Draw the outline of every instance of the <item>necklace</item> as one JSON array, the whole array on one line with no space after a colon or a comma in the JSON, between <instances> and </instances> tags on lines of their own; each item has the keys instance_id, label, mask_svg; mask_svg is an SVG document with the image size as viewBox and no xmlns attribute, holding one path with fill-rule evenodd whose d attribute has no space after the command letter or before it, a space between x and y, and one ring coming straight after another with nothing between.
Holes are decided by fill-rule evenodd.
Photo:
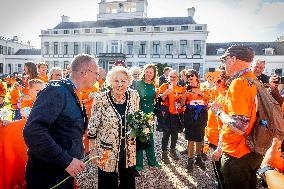
<instances>
[{"instance_id":1,"label":"necklace","mask_svg":"<svg viewBox=\"0 0 284 189\"><path fill-rule=\"evenodd\" d=\"M123 97L119 99L118 100L116 96L115 98L115 94L114 96L113 92L111 92L112 100L113 98L114 103L119 104L124 104L124 103L126 99L126 95L124 94L123 93Z\"/></svg>"}]
</instances>

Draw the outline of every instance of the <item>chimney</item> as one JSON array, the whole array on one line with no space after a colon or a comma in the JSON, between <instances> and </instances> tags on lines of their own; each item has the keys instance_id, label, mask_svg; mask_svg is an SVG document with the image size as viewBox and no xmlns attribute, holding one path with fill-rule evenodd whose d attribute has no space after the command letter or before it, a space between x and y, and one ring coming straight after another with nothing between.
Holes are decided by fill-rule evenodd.
<instances>
[{"instance_id":1,"label":"chimney","mask_svg":"<svg viewBox=\"0 0 284 189\"><path fill-rule=\"evenodd\" d=\"M13 39L11 39L15 42L19 41L18 40L18 36L13 36Z\"/></svg>"},{"instance_id":2,"label":"chimney","mask_svg":"<svg viewBox=\"0 0 284 189\"><path fill-rule=\"evenodd\" d=\"M192 17L193 18L194 17L195 9L196 8L192 7L187 9L188 13L188 17Z\"/></svg>"},{"instance_id":3,"label":"chimney","mask_svg":"<svg viewBox=\"0 0 284 189\"><path fill-rule=\"evenodd\" d=\"M62 18L62 22L69 22L70 17L63 15L60 17Z\"/></svg>"}]
</instances>

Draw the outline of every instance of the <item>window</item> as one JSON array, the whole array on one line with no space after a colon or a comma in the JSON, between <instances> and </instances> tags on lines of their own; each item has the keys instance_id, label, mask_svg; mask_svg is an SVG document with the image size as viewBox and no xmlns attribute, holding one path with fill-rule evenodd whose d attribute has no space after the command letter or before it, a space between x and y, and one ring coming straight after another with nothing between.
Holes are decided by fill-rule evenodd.
<instances>
[{"instance_id":1,"label":"window","mask_svg":"<svg viewBox=\"0 0 284 189\"><path fill-rule=\"evenodd\" d=\"M90 33L91 30L89 29L85 29L85 33Z\"/></svg>"},{"instance_id":2,"label":"window","mask_svg":"<svg viewBox=\"0 0 284 189\"><path fill-rule=\"evenodd\" d=\"M96 54L102 53L103 51L103 43L101 42L96 42Z\"/></svg>"},{"instance_id":3,"label":"window","mask_svg":"<svg viewBox=\"0 0 284 189\"><path fill-rule=\"evenodd\" d=\"M54 61L54 63L53 67L59 67L59 61Z\"/></svg>"},{"instance_id":4,"label":"window","mask_svg":"<svg viewBox=\"0 0 284 189\"><path fill-rule=\"evenodd\" d=\"M274 53L274 49L272 48L265 48L265 55L273 55Z\"/></svg>"},{"instance_id":5,"label":"window","mask_svg":"<svg viewBox=\"0 0 284 189\"><path fill-rule=\"evenodd\" d=\"M10 64L7 65L7 70L8 74L12 74L12 65Z\"/></svg>"},{"instance_id":6,"label":"window","mask_svg":"<svg viewBox=\"0 0 284 189\"><path fill-rule=\"evenodd\" d=\"M154 41L153 44L153 54L156 55L160 54L160 42L158 41Z\"/></svg>"},{"instance_id":7,"label":"window","mask_svg":"<svg viewBox=\"0 0 284 189\"><path fill-rule=\"evenodd\" d=\"M69 34L69 30L64 30L64 34Z\"/></svg>"},{"instance_id":8,"label":"window","mask_svg":"<svg viewBox=\"0 0 284 189\"><path fill-rule=\"evenodd\" d=\"M118 42L117 41L113 41L111 44L111 53L118 53Z\"/></svg>"},{"instance_id":9,"label":"window","mask_svg":"<svg viewBox=\"0 0 284 189\"><path fill-rule=\"evenodd\" d=\"M186 55L187 47L187 40L181 40L180 43L180 55Z\"/></svg>"},{"instance_id":10,"label":"window","mask_svg":"<svg viewBox=\"0 0 284 189\"><path fill-rule=\"evenodd\" d=\"M133 41L128 41L127 44L127 54L129 55L133 55Z\"/></svg>"},{"instance_id":11,"label":"window","mask_svg":"<svg viewBox=\"0 0 284 189\"><path fill-rule=\"evenodd\" d=\"M193 69L197 71L198 73L200 69L200 63L193 63Z\"/></svg>"},{"instance_id":12,"label":"window","mask_svg":"<svg viewBox=\"0 0 284 189\"><path fill-rule=\"evenodd\" d=\"M0 73L4 74L3 73L3 63L0 63Z\"/></svg>"},{"instance_id":13,"label":"window","mask_svg":"<svg viewBox=\"0 0 284 189\"><path fill-rule=\"evenodd\" d=\"M127 28L127 32L133 32L133 28Z\"/></svg>"},{"instance_id":14,"label":"window","mask_svg":"<svg viewBox=\"0 0 284 189\"><path fill-rule=\"evenodd\" d=\"M68 53L68 43L66 42L64 42L64 55L67 55Z\"/></svg>"},{"instance_id":15,"label":"window","mask_svg":"<svg viewBox=\"0 0 284 189\"><path fill-rule=\"evenodd\" d=\"M283 71L281 70L283 69L275 69L275 74L279 76L282 76Z\"/></svg>"},{"instance_id":16,"label":"window","mask_svg":"<svg viewBox=\"0 0 284 189\"><path fill-rule=\"evenodd\" d=\"M0 47L0 54L4 54L3 46L1 44Z\"/></svg>"},{"instance_id":17,"label":"window","mask_svg":"<svg viewBox=\"0 0 284 189\"><path fill-rule=\"evenodd\" d=\"M157 32L161 31L160 30L160 27L154 27L154 31Z\"/></svg>"},{"instance_id":18,"label":"window","mask_svg":"<svg viewBox=\"0 0 284 189\"><path fill-rule=\"evenodd\" d=\"M96 29L96 33L103 33L103 29Z\"/></svg>"},{"instance_id":19,"label":"window","mask_svg":"<svg viewBox=\"0 0 284 189\"><path fill-rule=\"evenodd\" d=\"M22 64L18 64L18 65L17 69L19 73L22 73Z\"/></svg>"},{"instance_id":20,"label":"window","mask_svg":"<svg viewBox=\"0 0 284 189\"><path fill-rule=\"evenodd\" d=\"M201 40L194 40L194 54L199 54L200 56L201 52Z\"/></svg>"},{"instance_id":21,"label":"window","mask_svg":"<svg viewBox=\"0 0 284 189\"><path fill-rule=\"evenodd\" d=\"M64 61L64 66L63 64L64 67L62 68L67 69L68 64L69 66L69 61Z\"/></svg>"},{"instance_id":22,"label":"window","mask_svg":"<svg viewBox=\"0 0 284 189\"><path fill-rule=\"evenodd\" d=\"M58 34L58 31L57 30L52 33L54 34Z\"/></svg>"},{"instance_id":23,"label":"window","mask_svg":"<svg viewBox=\"0 0 284 189\"><path fill-rule=\"evenodd\" d=\"M58 53L58 42L54 42L54 54L57 55Z\"/></svg>"},{"instance_id":24,"label":"window","mask_svg":"<svg viewBox=\"0 0 284 189\"><path fill-rule=\"evenodd\" d=\"M166 46L166 55L172 55L173 51L173 43L171 42L172 43L167 43Z\"/></svg>"},{"instance_id":25,"label":"window","mask_svg":"<svg viewBox=\"0 0 284 189\"><path fill-rule=\"evenodd\" d=\"M140 43L139 54L141 55L145 55L146 53L146 41L141 41Z\"/></svg>"},{"instance_id":26,"label":"window","mask_svg":"<svg viewBox=\"0 0 284 189\"><path fill-rule=\"evenodd\" d=\"M76 42L74 42L74 55L80 54L79 53L79 44Z\"/></svg>"},{"instance_id":27,"label":"window","mask_svg":"<svg viewBox=\"0 0 284 189\"><path fill-rule=\"evenodd\" d=\"M49 54L49 42L44 42L44 53L45 55ZM0 48L0 50L1 50L1 49ZM1 54L1 53L0 52L0 54Z\"/></svg>"},{"instance_id":28,"label":"window","mask_svg":"<svg viewBox=\"0 0 284 189\"><path fill-rule=\"evenodd\" d=\"M6 54L11 55L11 47L8 47L8 53Z\"/></svg>"},{"instance_id":29,"label":"window","mask_svg":"<svg viewBox=\"0 0 284 189\"><path fill-rule=\"evenodd\" d=\"M188 30L188 26L181 26L181 31L183 31Z\"/></svg>"},{"instance_id":30,"label":"window","mask_svg":"<svg viewBox=\"0 0 284 189\"><path fill-rule=\"evenodd\" d=\"M90 55L91 53L91 46L89 44L85 44L85 53Z\"/></svg>"},{"instance_id":31,"label":"window","mask_svg":"<svg viewBox=\"0 0 284 189\"><path fill-rule=\"evenodd\" d=\"M174 27L167 27L167 31L174 31Z\"/></svg>"},{"instance_id":32,"label":"window","mask_svg":"<svg viewBox=\"0 0 284 189\"><path fill-rule=\"evenodd\" d=\"M140 27L140 32L145 32L146 31L146 27Z\"/></svg>"},{"instance_id":33,"label":"window","mask_svg":"<svg viewBox=\"0 0 284 189\"><path fill-rule=\"evenodd\" d=\"M195 30L202 30L202 26L195 26Z\"/></svg>"},{"instance_id":34,"label":"window","mask_svg":"<svg viewBox=\"0 0 284 189\"><path fill-rule=\"evenodd\" d=\"M210 72L214 72L215 70L215 68L209 68L208 72L209 71Z\"/></svg>"},{"instance_id":35,"label":"window","mask_svg":"<svg viewBox=\"0 0 284 189\"><path fill-rule=\"evenodd\" d=\"M79 30L74 30L74 34L79 34Z\"/></svg>"},{"instance_id":36,"label":"window","mask_svg":"<svg viewBox=\"0 0 284 189\"><path fill-rule=\"evenodd\" d=\"M221 55L224 54L225 50L226 49L220 48L218 49L217 50L217 55Z\"/></svg>"}]
</instances>

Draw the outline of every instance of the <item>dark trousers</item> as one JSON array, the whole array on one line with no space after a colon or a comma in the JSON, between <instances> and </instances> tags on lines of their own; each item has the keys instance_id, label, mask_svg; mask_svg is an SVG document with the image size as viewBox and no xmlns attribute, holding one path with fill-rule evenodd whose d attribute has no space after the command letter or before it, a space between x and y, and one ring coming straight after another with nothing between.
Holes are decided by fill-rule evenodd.
<instances>
[{"instance_id":1,"label":"dark trousers","mask_svg":"<svg viewBox=\"0 0 284 189\"><path fill-rule=\"evenodd\" d=\"M135 168L131 167L133 168L129 168L121 169L119 173L113 172L105 172L98 168L98 189L135 189L135 178L133 170Z\"/></svg>"},{"instance_id":2,"label":"dark trousers","mask_svg":"<svg viewBox=\"0 0 284 189\"><path fill-rule=\"evenodd\" d=\"M224 177L225 189L251 189L256 188L257 179L256 177L256 173L259 168L262 161L262 156L259 155L253 152L250 153L245 155L240 158L236 158L229 155L225 153L223 153L221 160L221 171Z\"/></svg>"},{"instance_id":3,"label":"dark trousers","mask_svg":"<svg viewBox=\"0 0 284 189\"><path fill-rule=\"evenodd\" d=\"M224 189L224 180L223 175L221 171L221 159L218 160L220 161L212 161L213 169L214 167L214 172L218 182L218 189ZM218 147L213 144L209 143L209 147L213 149L213 150L217 150L215 149Z\"/></svg>"},{"instance_id":4,"label":"dark trousers","mask_svg":"<svg viewBox=\"0 0 284 189\"><path fill-rule=\"evenodd\" d=\"M53 166L42 166L42 165L32 161L28 160L28 162L26 168L26 173L25 177L26 183L28 189L49 189L59 183L67 177L70 175L64 170L61 170L57 169ZM74 189L74 181L73 177L70 177L70 178L57 188L60 189Z\"/></svg>"},{"instance_id":5,"label":"dark trousers","mask_svg":"<svg viewBox=\"0 0 284 189\"><path fill-rule=\"evenodd\" d=\"M171 138L171 142L170 149L175 149L176 147L177 142L178 138L178 131L176 130L167 130L163 132L162 143L162 151L167 151L169 140L170 136Z\"/></svg>"}]
</instances>

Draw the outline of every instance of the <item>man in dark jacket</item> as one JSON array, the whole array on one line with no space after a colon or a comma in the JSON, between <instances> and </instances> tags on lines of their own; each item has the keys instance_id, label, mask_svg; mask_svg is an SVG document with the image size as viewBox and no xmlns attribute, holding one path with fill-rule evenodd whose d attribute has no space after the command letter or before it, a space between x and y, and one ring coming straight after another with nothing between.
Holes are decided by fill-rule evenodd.
<instances>
[{"instance_id":1,"label":"man in dark jacket","mask_svg":"<svg viewBox=\"0 0 284 189\"><path fill-rule=\"evenodd\" d=\"M169 72L173 69L169 67L165 67L163 70L163 75L159 77L159 85L160 87L163 83L167 83L168 82L168 78Z\"/></svg>"},{"instance_id":2,"label":"man in dark jacket","mask_svg":"<svg viewBox=\"0 0 284 189\"><path fill-rule=\"evenodd\" d=\"M74 189L74 181L73 177L83 170L85 166L82 161L83 155L83 135L88 123L88 118L83 103L77 95L80 90L84 88L91 88L96 81L98 74L98 66L95 60L92 56L82 54L75 57L72 62L71 67L71 75L70 80L55 81L48 84L48 86L40 92L30 114L24 129L23 133L25 141L28 147L28 162L26 168L26 178L27 188L32 189L41 189L50 188L57 184L70 175L73 176L62 184L59 188Z\"/></svg>"}]
</instances>

